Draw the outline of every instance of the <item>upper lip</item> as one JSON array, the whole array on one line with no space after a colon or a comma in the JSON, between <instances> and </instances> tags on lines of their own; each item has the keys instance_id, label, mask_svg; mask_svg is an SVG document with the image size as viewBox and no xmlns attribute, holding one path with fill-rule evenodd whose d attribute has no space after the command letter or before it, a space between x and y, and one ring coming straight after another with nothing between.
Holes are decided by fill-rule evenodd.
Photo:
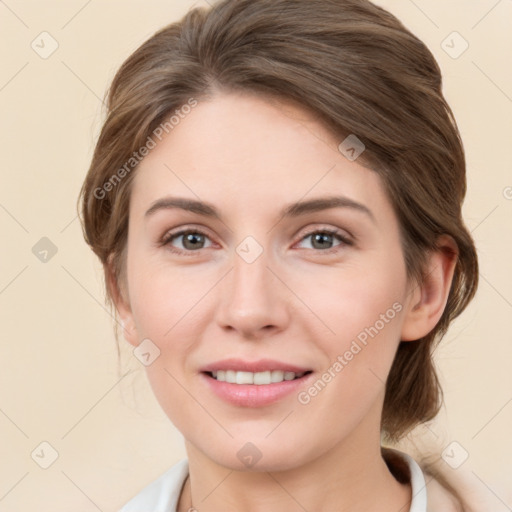
<instances>
[{"instance_id":1,"label":"upper lip","mask_svg":"<svg viewBox=\"0 0 512 512\"><path fill-rule=\"evenodd\" d=\"M203 372L211 372L221 370L225 370L244 371L256 373L259 372L275 370L287 371L297 373L301 373L311 371L310 369L288 363L270 359L261 359L254 361L247 361L240 359L230 358L228 359L220 360L207 365L200 369Z\"/></svg>"}]
</instances>

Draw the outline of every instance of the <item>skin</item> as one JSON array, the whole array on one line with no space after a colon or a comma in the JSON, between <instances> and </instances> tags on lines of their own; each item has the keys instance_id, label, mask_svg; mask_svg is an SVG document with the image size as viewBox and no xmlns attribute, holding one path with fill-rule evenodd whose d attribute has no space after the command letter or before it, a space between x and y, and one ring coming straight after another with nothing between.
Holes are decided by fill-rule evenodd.
<instances>
[{"instance_id":1,"label":"skin","mask_svg":"<svg viewBox=\"0 0 512 512\"><path fill-rule=\"evenodd\" d=\"M455 263L443 250L430 255L428 280L420 285L408 282L399 234L399 224L379 176L356 161L351 162L336 149L341 141L310 113L294 104L246 94L218 94L200 104L154 148L137 169L131 194L126 266L122 283L116 283L110 268L106 270L127 341L135 346L147 337L160 349L160 356L145 369L159 405L184 436L191 472L179 500L179 512L193 506L202 511L318 511L409 510L411 487L397 482L380 455L380 423L386 380L400 340L417 340L435 327L445 306ZM271 358L313 369L314 381L342 355L365 327L373 325L396 302L402 309L307 405L300 404L295 392L274 404L258 408L239 407L224 402L206 387L199 375L201 366L230 356L248 360ZM333 195L334 191L368 207L374 217L352 208L334 208L293 218L280 218L279 211L288 203ZM158 200L169 195L211 202L221 213L222 221L175 209L161 209L148 216L145 212ZM253 263L247 263L235 250L247 236L252 236L264 251ZM180 228L199 229L207 235L192 245L180 236L162 246L162 238ZM249 470L236 454L248 442L255 444L263 457ZM337 228L351 243L343 243L334 235L319 244L311 234ZM444 236L439 242L454 250L451 240ZM172 253L171 248L189 253ZM335 249L327 255L325 247Z\"/></svg>"}]
</instances>

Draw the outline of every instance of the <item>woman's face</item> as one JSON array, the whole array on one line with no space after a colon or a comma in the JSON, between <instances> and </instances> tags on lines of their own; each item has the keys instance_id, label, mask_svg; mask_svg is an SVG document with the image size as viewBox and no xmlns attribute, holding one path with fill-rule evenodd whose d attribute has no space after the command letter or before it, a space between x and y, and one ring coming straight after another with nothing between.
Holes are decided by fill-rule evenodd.
<instances>
[{"instance_id":1,"label":"woman's face","mask_svg":"<svg viewBox=\"0 0 512 512\"><path fill-rule=\"evenodd\" d=\"M131 197L126 267L126 306L121 308L126 324L126 337L134 346L146 340L139 350L155 395L167 415L182 433L190 446L216 463L239 469L257 463L258 469L275 470L296 467L346 445L358 450L380 440L380 421L386 381L412 301L401 247L398 222L378 174L345 157L337 146L342 142L302 108L247 95L228 93L200 103L148 154L135 173ZM338 204L321 206L327 198Z\"/></svg>"}]
</instances>

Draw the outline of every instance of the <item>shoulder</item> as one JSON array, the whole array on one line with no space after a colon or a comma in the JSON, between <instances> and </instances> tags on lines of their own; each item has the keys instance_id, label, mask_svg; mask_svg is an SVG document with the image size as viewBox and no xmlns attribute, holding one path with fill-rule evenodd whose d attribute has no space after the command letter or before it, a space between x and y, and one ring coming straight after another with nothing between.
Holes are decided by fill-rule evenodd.
<instances>
[{"instance_id":1,"label":"shoulder","mask_svg":"<svg viewBox=\"0 0 512 512\"><path fill-rule=\"evenodd\" d=\"M437 512L441 510L444 512L465 512L454 496L432 476L426 475L427 501L427 512Z\"/></svg>"},{"instance_id":2,"label":"shoulder","mask_svg":"<svg viewBox=\"0 0 512 512\"><path fill-rule=\"evenodd\" d=\"M383 457L394 476L400 482L406 482L410 483L412 489L413 499L410 510L416 512L470 512L463 509L456 495L450 491L450 484L440 475L433 472L431 467L425 467L424 464L419 463L409 454L400 450L382 447L382 451Z\"/></svg>"}]
</instances>

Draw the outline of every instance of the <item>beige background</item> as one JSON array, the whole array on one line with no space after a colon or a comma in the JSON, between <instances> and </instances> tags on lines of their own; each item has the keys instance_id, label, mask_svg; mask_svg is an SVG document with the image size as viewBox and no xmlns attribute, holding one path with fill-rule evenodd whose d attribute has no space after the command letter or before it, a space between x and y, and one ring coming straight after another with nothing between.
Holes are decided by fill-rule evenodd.
<instances>
[{"instance_id":1,"label":"beige background","mask_svg":"<svg viewBox=\"0 0 512 512\"><path fill-rule=\"evenodd\" d=\"M30 1L0 0L0 63L1 155L0 223L2 236L0 275L1 346L0 361L0 511L114 511L142 487L185 455L181 437L164 415L150 392L142 367L125 344L119 373L111 318L103 305L102 277L98 263L83 241L74 206L101 123L101 98L120 63L152 33L205 0L131 1ZM464 213L480 252L481 284L476 300L450 330L437 354L447 406L440 418L417 433L426 444L436 443L440 450L457 440L455 458L465 449L470 456L458 470L444 468L454 473L467 473L473 487L486 492L493 501L493 512L512 510L512 371L512 268L509 261L512 248L512 151L512 0L378 0L430 46L443 70L445 93L455 113L467 150L469 189ZM470 46L458 59L447 55L441 44L454 30L460 33ZM57 254L42 263L31 250L45 236L57 247ZM40 52L51 49L49 36L37 36L47 30L60 46L45 60L31 48L32 40ZM461 49L462 40L450 36L445 44L452 53ZM51 449L41 442L46 441L58 454L57 460L45 470L39 465L51 462Z\"/></svg>"}]
</instances>

